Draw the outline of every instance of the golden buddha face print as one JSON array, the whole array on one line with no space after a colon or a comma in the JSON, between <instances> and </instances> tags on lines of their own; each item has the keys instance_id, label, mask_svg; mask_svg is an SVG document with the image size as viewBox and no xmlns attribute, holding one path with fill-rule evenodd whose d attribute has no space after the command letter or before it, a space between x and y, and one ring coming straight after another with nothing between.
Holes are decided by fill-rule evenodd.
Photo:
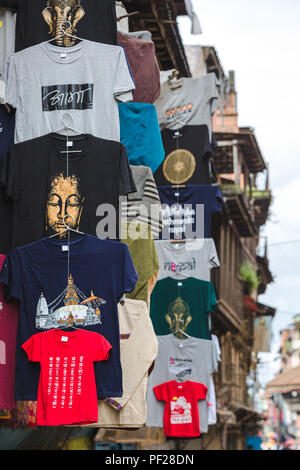
<instances>
[{"instance_id":1,"label":"golden buddha face print","mask_svg":"<svg viewBox=\"0 0 300 470\"><path fill-rule=\"evenodd\" d=\"M74 176L65 177L62 173L52 180L47 202L46 215L46 228L51 230L57 233L61 233L61 237L65 235L66 225L74 230L78 230L80 222L84 201L79 192L79 184L78 179Z\"/></svg>"},{"instance_id":2,"label":"golden buddha face print","mask_svg":"<svg viewBox=\"0 0 300 470\"><path fill-rule=\"evenodd\" d=\"M189 324L192 320L192 316L191 316L188 304L179 296L175 301L170 304L168 313L166 314L165 318L169 326L170 331L174 333L180 329L185 332ZM183 334L179 332L175 334L180 338L184 338Z\"/></svg>"}]
</instances>

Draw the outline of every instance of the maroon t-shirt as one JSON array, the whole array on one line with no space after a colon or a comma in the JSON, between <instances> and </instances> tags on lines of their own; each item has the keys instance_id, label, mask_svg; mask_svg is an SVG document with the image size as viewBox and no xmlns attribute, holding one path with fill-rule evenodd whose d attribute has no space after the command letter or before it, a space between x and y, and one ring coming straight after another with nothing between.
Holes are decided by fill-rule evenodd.
<instances>
[{"instance_id":1,"label":"maroon t-shirt","mask_svg":"<svg viewBox=\"0 0 300 470\"><path fill-rule=\"evenodd\" d=\"M133 101L136 102L153 104L160 95L160 72L155 53L155 47L153 42L131 37L118 31L118 45L122 47L126 54L133 78L135 83L136 89L133 94Z\"/></svg>"},{"instance_id":2,"label":"maroon t-shirt","mask_svg":"<svg viewBox=\"0 0 300 470\"><path fill-rule=\"evenodd\" d=\"M2 285L0 282L0 409L9 410L15 407L14 394L15 359L16 345L16 338L18 314L18 307L17 303L13 303L7 304L4 299ZM5 255L0 255L0 270L5 259Z\"/></svg>"}]
</instances>

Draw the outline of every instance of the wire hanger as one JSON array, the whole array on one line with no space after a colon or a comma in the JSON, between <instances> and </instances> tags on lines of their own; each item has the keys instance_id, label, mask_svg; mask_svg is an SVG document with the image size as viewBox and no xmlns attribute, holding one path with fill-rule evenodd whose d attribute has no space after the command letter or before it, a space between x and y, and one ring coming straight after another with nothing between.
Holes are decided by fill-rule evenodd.
<instances>
[{"instance_id":1,"label":"wire hanger","mask_svg":"<svg viewBox=\"0 0 300 470\"><path fill-rule=\"evenodd\" d=\"M80 131L70 126L65 120L67 117L68 115L73 122L73 116L68 112L66 112L63 117L62 120L63 127L57 130L54 130L54 132L58 134L62 132L63 131L69 131L69 130L75 133L75 134L86 135L88 134L84 133L86 132ZM66 154L73 153L82 153L82 150L69 150L69 148L65 151L60 151L60 153L68 153ZM67 141L68 143L68 138Z\"/></svg>"},{"instance_id":2,"label":"wire hanger","mask_svg":"<svg viewBox=\"0 0 300 470\"><path fill-rule=\"evenodd\" d=\"M57 233L48 237L49 238L53 238L57 236L61 235L64 233L71 231L78 234L85 235L85 233L77 230L73 229L66 224L65 219L67 217L71 217L75 222L75 219L73 215L71 214L66 214L63 218L63 224L65 225L66 229L61 232L57 232Z\"/></svg>"},{"instance_id":3,"label":"wire hanger","mask_svg":"<svg viewBox=\"0 0 300 470\"><path fill-rule=\"evenodd\" d=\"M79 37L66 32L67 27L71 27L69 28L72 29L72 25L70 21L68 20L66 20L60 24L59 27L60 31L62 32L64 36L67 36L75 39L80 41L84 41L85 39ZM56 39L55 37L51 39L44 42L50 43ZM64 47L64 49L68 49L68 47Z\"/></svg>"},{"instance_id":4,"label":"wire hanger","mask_svg":"<svg viewBox=\"0 0 300 470\"><path fill-rule=\"evenodd\" d=\"M173 335L177 335L175 334L179 333L183 334L186 338L190 338L190 335L189 335L184 331L180 328L177 328L179 329L175 329L177 330L173 332ZM177 320L180 321L182 324L183 322L183 320Z\"/></svg>"},{"instance_id":5,"label":"wire hanger","mask_svg":"<svg viewBox=\"0 0 300 470\"><path fill-rule=\"evenodd\" d=\"M86 133L82 131L76 129L70 126L65 120L68 115L73 122L73 117L70 112L66 112L63 117L62 120L63 127L57 130L54 131L57 133L59 133L63 131L64 130L70 130L78 134L85 135L86 135Z\"/></svg>"},{"instance_id":6,"label":"wire hanger","mask_svg":"<svg viewBox=\"0 0 300 470\"><path fill-rule=\"evenodd\" d=\"M117 17L117 22L121 21L121 20L126 18L129 17L139 14L141 13L138 11L133 11L135 12L128 13L125 15L124 15Z\"/></svg>"}]
</instances>

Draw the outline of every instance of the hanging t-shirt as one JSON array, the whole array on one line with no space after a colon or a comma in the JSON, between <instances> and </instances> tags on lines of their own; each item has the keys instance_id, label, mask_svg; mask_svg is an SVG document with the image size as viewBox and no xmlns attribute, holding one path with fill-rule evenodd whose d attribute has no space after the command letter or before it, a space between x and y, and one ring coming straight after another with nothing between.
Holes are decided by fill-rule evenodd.
<instances>
[{"instance_id":1,"label":"hanging t-shirt","mask_svg":"<svg viewBox=\"0 0 300 470\"><path fill-rule=\"evenodd\" d=\"M172 334L164 336L158 336L158 353L153 370L149 376L147 388L147 404L148 412L146 425L150 427L163 427L163 415L164 405L156 399L153 390L154 387L166 381L174 380L177 382L183 382L187 380L199 382L208 387L208 394L210 383L210 374L217 370L217 353L213 341L209 340L204 340L191 337L180 339ZM208 418L209 408L206 402L198 401L198 409L200 420L200 427L201 433L206 433L208 429Z\"/></svg>"},{"instance_id":2,"label":"hanging t-shirt","mask_svg":"<svg viewBox=\"0 0 300 470\"><path fill-rule=\"evenodd\" d=\"M160 94L160 72L155 53L155 46L152 41L131 37L124 33L118 32L118 44L124 48L134 80L136 88L133 94L133 101L141 103L154 103Z\"/></svg>"},{"instance_id":3,"label":"hanging t-shirt","mask_svg":"<svg viewBox=\"0 0 300 470\"><path fill-rule=\"evenodd\" d=\"M216 396L214 382L213 377L214 376L210 375L209 388L208 386L207 402L209 403L208 418L208 423L209 425L213 425L217 423L217 413ZM211 335L213 341L215 345L216 353L217 351L218 362L221 362L221 351L218 339L216 335Z\"/></svg>"},{"instance_id":4,"label":"hanging t-shirt","mask_svg":"<svg viewBox=\"0 0 300 470\"><path fill-rule=\"evenodd\" d=\"M121 141L126 147L130 164L135 165L142 165L150 167L153 173L156 171L164 159L165 155L155 107L153 104L143 103L132 103L119 103L120 125Z\"/></svg>"},{"instance_id":5,"label":"hanging t-shirt","mask_svg":"<svg viewBox=\"0 0 300 470\"><path fill-rule=\"evenodd\" d=\"M68 34L72 34L84 39L104 43L117 45L117 32L115 2L112 0L76 0L63 2L55 0L0 0L0 6L8 6L17 8L16 43L16 50L18 51L51 39L56 39L56 44L67 47L74 44L74 38L63 38L60 26L65 21L69 21L72 25L66 30Z\"/></svg>"},{"instance_id":6,"label":"hanging t-shirt","mask_svg":"<svg viewBox=\"0 0 300 470\"><path fill-rule=\"evenodd\" d=\"M122 215L122 219L128 221L133 221L148 224L151 226L151 230L154 238L158 238L162 227L162 220L161 205L157 187L155 183L151 169L148 167L131 165L130 167L135 186L136 186L136 192L131 193L126 197L122 198L121 205Z\"/></svg>"},{"instance_id":7,"label":"hanging t-shirt","mask_svg":"<svg viewBox=\"0 0 300 470\"><path fill-rule=\"evenodd\" d=\"M28 356L29 361L40 363L40 374L38 390L36 424L42 426L51 426L77 424L86 424L98 421L97 393L94 369L94 361L107 361L111 347L110 343L100 334L81 329L71 332L61 331L56 328L46 332L35 334L21 346Z\"/></svg>"},{"instance_id":8,"label":"hanging t-shirt","mask_svg":"<svg viewBox=\"0 0 300 470\"><path fill-rule=\"evenodd\" d=\"M6 61L11 54L15 52L15 35L16 15L6 8L0 8L0 80L2 80Z\"/></svg>"},{"instance_id":9,"label":"hanging t-shirt","mask_svg":"<svg viewBox=\"0 0 300 470\"><path fill-rule=\"evenodd\" d=\"M185 185L187 186L175 188L170 186L158 186L160 199L162 204L163 227L159 237L162 239L204 238L211 238L211 217L213 213L221 211L223 204L223 199L219 185Z\"/></svg>"},{"instance_id":10,"label":"hanging t-shirt","mask_svg":"<svg viewBox=\"0 0 300 470\"><path fill-rule=\"evenodd\" d=\"M156 240L155 244L159 262L159 274L158 281L167 277L175 279L186 279L188 276L207 281L211 281L211 269L221 266L219 260L214 241L213 239L208 238L206 239L200 239L186 240L185 243L174 243L167 240Z\"/></svg>"},{"instance_id":11,"label":"hanging t-shirt","mask_svg":"<svg viewBox=\"0 0 300 470\"><path fill-rule=\"evenodd\" d=\"M0 103L0 160L3 160L5 156L7 150L14 142L15 118L15 112L12 108L9 112L6 107Z\"/></svg>"},{"instance_id":12,"label":"hanging t-shirt","mask_svg":"<svg viewBox=\"0 0 300 470\"><path fill-rule=\"evenodd\" d=\"M211 339L208 314L209 312L213 312L217 302L214 287L212 282L204 281L190 277L190 278L179 281L169 278L158 281L152 293L151 298L150 313L154 328L157 335L165 335L180 329L187 334L198 338L207 339Z\"/></svg>"},{"instance_id":13,"label":"hanging t-shirt","mask_svg":"<svg viewBox=\"0 0 300 470\"><path fill-rule=\"evenodd\" d=\"M7 410L13 409L15 405L14 392L15 366L16 340L18 316L18 307L17 303L7 304L4 299L2 284L0 284L0 409ZM1 253L0 256L0 268L1 270L5 257Z\"/></svg>"},{"instance_id":14,"label":"hanging t-shirt","mask_svg":"<svg viewBox=\"0 0 300 470\"><path fill-rule=\"evenodd\" d=\"M118 231L119 196L128 194L136 189L133 181L125 147L120 143L97 138L90 135L81 135L68 138L58 134L48 134L48 135L12 146L9 150L3 167L1 179L5 200L13 203L13 213L11 241L11 248L24 245L38 240L44 236L59 233L66 235L64 222L72 228L105 239L105 233L101 234L100 225L105 229L107 216L106 210L101 210L101 204L110 204L116 215L110 225L107 238L118 239L119 235ZM72 144L69 149L77 153L68 153L69 162L68 166L66 153L67 143Z\"/></svg>"},{"instance_id":15,"label":"hanging t-shirt","mask_svg":"<svg viewBox=\"0 0 300 470\"><path fill-rule=\"evenodd\" d=\"M14 54L9 59L5 75L6 85L6 102L16 109L16 122L15 139L16 143L42 136L50 132L59 130L64 127L62 120L66 113L72 114L72 119L70 126L81 132L89 133L95 136L110 140L120 141L120 125L117 101L130 101L135 87L129 70L123 49L118 46L113 46L85 40L78 44L62 51L60 47L45 42Z\"/></svg>"},{"instance_id":16,"label":"hanging t-shirt","mask_svg":"<svg viewBox=\"0 0 300 470\"><path fill-rule=\"evenodd\" d=\"M68 266L68 252L66 243L56 238L44 238L37 242L12 250L7 256L0 275L0 281L7 286L5 291L6 301L16 297L20 302L20 306L16 358L16 380L15 384L16 400L36 400L37 396L39 373L38 365L28 361L21 345L38 332L71 324L102 334L113 347L108 361L95 364L96 381L98 398L122 395L122 375L120 361L120 347L117 303L123 294L133 290L137 281L137 275L127 246L123 243L104 240L88 235L81 235L70 243L69 270Z\"/></svg>"},{"instance_id":17,"label":"hanging t-shirt","mask_svg":"<svg viewBox=\"0 0 300 470\"><path fill-rule=\"evenodd\" d=\"M157 111L161 131L166 128L173 129L179 129L186 125L204 125L208 126L210 138L211 136L211 118L213 114L217 109L219 95L218 88L218 81L215 73L210 73L197 78L186 78L184 77L180 79L182 86L173 90L169 86L168 82L164 83L161 88L161 94L155 104Z\"/></svg>"},{"instance_id":18,"label":"hanging t-shirt","mask_svg":"<svg viewBox=\"0 0 300 470\"><path fill-rule=\"evenodd\" d=\"M148 280L158 272L159 266L154 240L151 231L150 225L133 222L126 223L122 222L122 228L121 241L128 246L132 259L134 265L138 275L138 280L135 289L125 297L132 299L143 300L148 304L149 296L149 291Z\"/></svg>"},{"instance_id":19,"label":"hanging t-shirt","mask_svg":"<svg viewBox=\"0 0 300 470\"><path fill-rule=\"evenodd\" d=\"M171 437L179 437L183 438L196 437L200 435L200 430L199 417L197 405L197 400L205 400L207 391L207 387L203 384L189 381L178 383L175 381L171 381L159 385L154 388L154 392L157 399L165 402L164 417L164 431L166 436Z\"/></svg>"},{"instance_id":20,"label":"hanging t-shirt","mask_svg":"<svg viewBox=\"0 0 300 470\"><path fill-rule=\"evenodd\" d=\"M169 277L157 282L151 296L151 300L150 313L156 335L166 335L171 332L174 333L179 329L197 338L207 339L211 339L208 314L209 312L213 312L217 302L213 283L191 277L178 281Z\"/></svg>"},{"instance_id":21,"label":"hanging t-shirt","mask_svg":"<svg viewBox=\"0 0 300 470\"><path fill-rule=\"evenodd\" d=\"M162 134L162 138L166 156L164 161L155 173L154 177L157 185L180 184L186 183L191 184L196 184L207 185L211 184L211 158L214 153L214 149L210 143L208 129L206 125L201 126L186 126L178 130L163 129Z\"/></svg>"}]
</instances>

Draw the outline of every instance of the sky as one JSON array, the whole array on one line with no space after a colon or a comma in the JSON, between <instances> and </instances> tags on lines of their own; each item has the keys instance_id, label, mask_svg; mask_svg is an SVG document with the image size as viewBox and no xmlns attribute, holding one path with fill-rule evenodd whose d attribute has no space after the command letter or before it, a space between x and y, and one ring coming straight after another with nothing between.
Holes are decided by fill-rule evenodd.
<instances>
[{"instance_id":1,"label":"sky","mask_svg":"<svg viewBox=\"0 0 300 470\"><path fill-rule=\"evenodd\" d=\"M184 44L214 45L225 72L234 69L238 96L239 125L253 127L265 161L269 164L270 184L273 196L270 219L260 234L268 239L270 267L276 281L268 287L266 293L259 297L259 301L278 308L273 323L272 353L261 354L260 357L265 364L260 367L260 380L262 384L271 380L277 371L280 363L277 359L279 346L279 331L291 324L293 315L300 311L300 304L298 294L300 290L300 206L299 194L300 182L300 134L299 130L300 118L300 0L193 0L194 10L198 14L203 34L195 36L190 34L191 24L189 17L180 17L178 21ZM290 243L298 239L299 243Z\"/></svg>"}]
</instances>

